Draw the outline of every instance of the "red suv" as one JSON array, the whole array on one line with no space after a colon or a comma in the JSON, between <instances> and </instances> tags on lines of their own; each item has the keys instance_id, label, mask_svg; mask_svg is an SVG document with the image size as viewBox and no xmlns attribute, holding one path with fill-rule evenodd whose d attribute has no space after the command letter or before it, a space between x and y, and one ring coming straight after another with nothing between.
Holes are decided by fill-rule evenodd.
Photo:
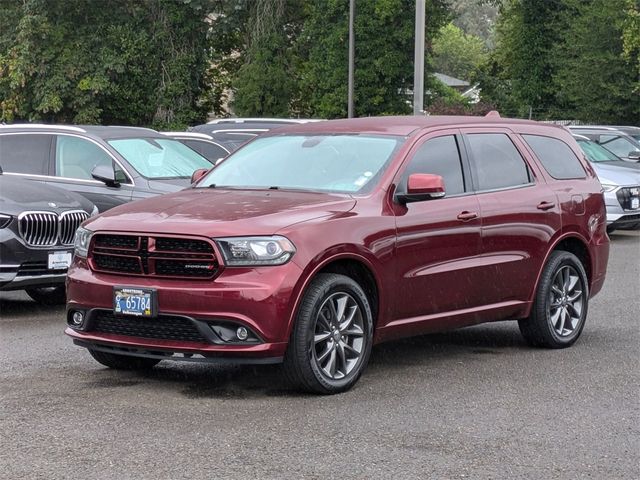
<instances>
[{"instance_id":1,"label":"red suv","mask_svg":"<svg viewBox=\"0 0 640 480\"><path fill-rule=\"evenodd\" d=\"M569 132L560 127L496 117L389 117L328 121L285 127L257 138L222 161L187 190L118 207L85 222L76 237L74 260L67 277L67 334L104 366L122 369L150 368L162 360L246 363L284 363L284 371L299 388L320 393L338 393L355 384L368 362L372 345L386 340L456 328L484 322L516 319L526 340L537 347L560 348L574 344L584 327L589 298L599 292L604 282L609 249L605 209L600 183Z\"/></svg>"}]
</instances>

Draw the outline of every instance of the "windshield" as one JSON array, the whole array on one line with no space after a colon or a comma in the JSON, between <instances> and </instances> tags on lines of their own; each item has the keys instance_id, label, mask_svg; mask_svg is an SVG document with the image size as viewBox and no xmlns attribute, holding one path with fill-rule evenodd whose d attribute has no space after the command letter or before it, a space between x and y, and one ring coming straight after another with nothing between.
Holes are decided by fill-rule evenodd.
<instances>
[{"instance_id":1,"label":"windshield","mask_svg":"<svg viewBox=\"0 0 640 480\"><path fill-rule=\"evenodd\" d=\"M588 160L592 162L597 162L616 161L621 159L615 155L605 148L598 144L592 141L584 140L577 140L579 145L585 154Z\"/></svg>"},{"instance_id":2,"label":"windshield","mask_svg":"<svg viewBox=\"0 0 640 480\"><path fill-rule=\"evenodd\" d=\"M113 148L118 151L139 174L149 179L168 178L189 178L195 170L203 168L210 168L213 164L193 150L176 140L157 138L128 138L107 141Z\"/></svg>"},{"instance_id":3,"label":"windshield","mask_svg":"<svg viewBox=\"0 0 640 480\"><path fill-rule=\"evenodd\" d=\"M631 140L622 136L613 134L604 134L600 136L599 144L619 157L628 157L630 152L639 151L639 149L633 144Z\"/></svg>"},{"instance_id":4,"label":"windshield","mask_svg":"<svg viewBox=\"0 0 640 480\"><path fill-rule=\"evenodd\" d=\"M216 167L197 187L215 186L220 187L251 188L280 188L324 191L346 193L364 192L373 186L395 151L402 142L402 138L390 136L351 135L287 135L258 138L231 155Z\"/></svg>"}]
</instances>

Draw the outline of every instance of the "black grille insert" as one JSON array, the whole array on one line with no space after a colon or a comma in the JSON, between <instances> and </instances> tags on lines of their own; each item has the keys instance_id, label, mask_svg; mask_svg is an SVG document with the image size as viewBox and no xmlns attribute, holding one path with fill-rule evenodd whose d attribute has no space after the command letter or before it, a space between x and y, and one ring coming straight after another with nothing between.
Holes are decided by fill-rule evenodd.
<instances>
[{"instance_id":1,"label":"black grille insert","mask_svg":"<svg viewBox=\"0 0 640 480\"><path fill-rule=\"evenodd\" d=\"M205 279L213 278L217 274L219 267L214 248L210 241L185 237L158 237L146 235L106 234L96 234L91 248L90 261L94 270L114 273L184 278Z\"/></svg>"},{"instance_id":2,"label":"black grille insert","mask_svg":"<svg viewBox=\"0 0 640 480\"><path fill-rule=\"evenodd\" d=\"M89 331L135 337L157 339L209 343L190 319L181 317L165 315L161 315L156 318L146 318L127 316L116 316L111 311L95 311L92 315Z\"/></svg>"}]
</instances>

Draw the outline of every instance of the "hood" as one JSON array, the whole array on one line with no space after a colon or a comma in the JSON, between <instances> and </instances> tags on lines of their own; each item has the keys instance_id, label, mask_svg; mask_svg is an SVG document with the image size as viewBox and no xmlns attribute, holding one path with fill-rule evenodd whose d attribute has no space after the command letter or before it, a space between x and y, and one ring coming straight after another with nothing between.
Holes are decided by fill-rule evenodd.
<instances>
[{"instance_id":1,"label":"hood","mask_svg":"<svg viewBox=\"0 0 640 480\"><path fill-rule=\"evenodd\" d=\"M347 195L271 190L243 190L196 188L138 201L116 207L89 221L85 226L92 230L131 232L186 234L200 235L209 237L218 236L266 235L273 234L290 225L351 210L356 202L352 197Z\"/></svg>"},{"instance_id":2,"label":"hood","mask_svg":"<svg viewBox=\"0 0 640 480\"><path fill-rule=\"evenodd\" d=\"M634 171L640 171L640 162L632 162L621 160L615 160L611 161L591 162L595 167L596 165L600 166L609 167L607 166L625 168Z\"/></svg>"},{"instance_id":3,"label":"hood","mask_svg":"<svg viewBox=\"0 0 640 480\"><path fill-rule=\"evenodd\" d=\"M66 210L84 210L91 215L94 207L92 203L80 195L60 188L36 181L22 179L14 176L0 175L0 213L16 215L24 211L49 211L59 213Z\"/></svg>"},{"instance_id":4,"label":"hood","mask_svg":"<svg viewBox=\"0 0 640 480\"><path fill-rule=\"evenodd\" d=\"M611 162L601 162L597 163L591 163L601 183L609 185L640 185L640 171L635 169L624 166L610 165Z\"/></svg>"}]
</instances>

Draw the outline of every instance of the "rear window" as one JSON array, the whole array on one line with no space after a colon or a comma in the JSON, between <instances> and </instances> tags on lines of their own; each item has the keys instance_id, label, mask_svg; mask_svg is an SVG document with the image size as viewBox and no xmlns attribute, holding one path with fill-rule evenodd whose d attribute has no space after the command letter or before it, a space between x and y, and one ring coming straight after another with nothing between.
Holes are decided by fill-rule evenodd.
<instances>
[{"instance_id":1,"label":"rear window","mask_svg":"<svg viewBox=\"0 0 640 480\"><path fill-rule=\"evenodd\" d=\"M49 158L53 135L47 134L16 134L8 135L0 135L0 165L5 172L40 175L48 175L49 171Z\"/></svg>"},{"instance_id":2,"label":"rear window","mask_svg":"<svg viewBox=\"0 0 640 480\"><path fill-rule=\"evenodd\" d=\"M585 178L585 172L578 158L570 147L562 141L555 138L535 135L523 135L524 139L531 148L546 170L554 179L562 179Z\"/></svg>"}]
</instances>

